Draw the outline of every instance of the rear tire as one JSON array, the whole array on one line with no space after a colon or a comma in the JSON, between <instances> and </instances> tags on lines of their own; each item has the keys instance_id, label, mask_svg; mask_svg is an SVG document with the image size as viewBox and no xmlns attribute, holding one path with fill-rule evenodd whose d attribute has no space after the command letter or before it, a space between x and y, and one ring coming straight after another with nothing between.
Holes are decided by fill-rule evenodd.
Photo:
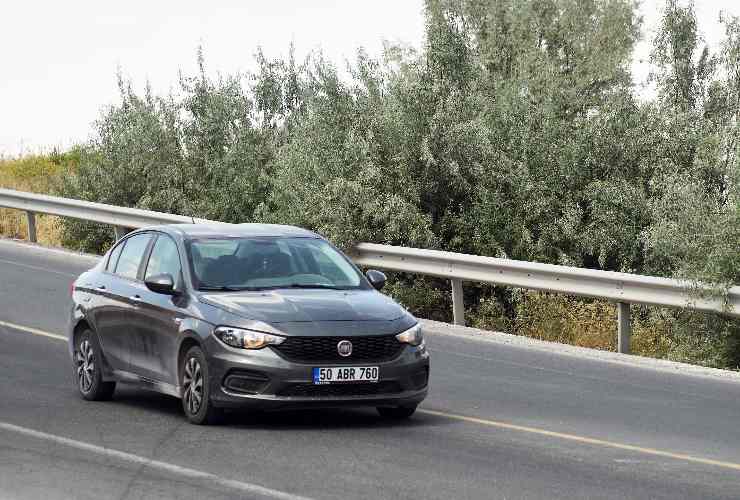
<instances>
[{"instance_id":1,"label":"rear tire","mask_svg":"<svg viewBox=\"0 0 740 500\"><path fill-rule=\"evenodd\" d=\"M97 338L91 330L86 329L76 338L76 347L74 353L75 377L78 389L82 397L87 400L94 401L99 401L108 400L112 397L117 383L103 381L102 374L103 358L102 351L97 341Z\"/></svg>"},{"instance_id":2,"label":"rear tire","mask_svg":"<svg viewBox=\"0 0 740 500\"><path fill-rule=\"evenodd\" d=\"M406 419L412 416L415 412L417 407L415 404L411 406L385 407L377 407L377 410L381 417L389 419L397 420L401 420Z\"/></svg>"},{"instance_id":3,"label":"rear tire","mask_svg":"<svg viewBox=\"0 0 740 500\"><path fill-rule=\"evenodd\" d=\"M201 347L193 346L187 352L182 362L180 370L180 383L182 390L182 404L184 412L189 422L198 425L208 425L220 422L223 414L222 409L215 407L211 401L210 394L209 373L206 359Z\"/></svg>"}]
</instances>

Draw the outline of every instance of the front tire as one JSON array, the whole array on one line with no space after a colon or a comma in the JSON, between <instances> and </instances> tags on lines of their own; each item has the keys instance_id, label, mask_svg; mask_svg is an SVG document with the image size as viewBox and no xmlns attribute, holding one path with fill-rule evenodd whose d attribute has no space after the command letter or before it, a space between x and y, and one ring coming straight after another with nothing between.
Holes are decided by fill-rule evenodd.
<instances>
[{"instance_id":1,"label":"front tire","mask_svg":"<svg viewBox=\"0 0 740 500\"><path fill-rule=\"evenodd\" d=\"M180 379L182 390L182 404L185 415L190 422L197 425L215 424L221 420L222 410L214 406L210 399L210 390L207 361L201 347L195 346L188 350L181 365L180 374Z\"/></svg>"},{"instance_id":2,"label":"front tire","mask_svg":"<svg viewBox=\"0 0 740 500\"><path fill-rule=\"evenodd\" d=\"M102 374L103 358L101 349L97 341L97 338L91 330L84 330L77 338L76 347L74 355L75 367L75 376L79 392L84 399L92 401L98 401L109 400L112 396L115 390L116 383L103 381Z\"/></svg>"},{"instance_id":3,"label":"front tire","mask_svg":"<svg viewBox=\"0 0 740 500\"><path fill-rule=\"evenodd\" d=\"M381 417L389 419L397 420L401 420L406 419L412 416L415 412L417 407L415 404L411 406L385 407L377 407L377 410Z\"/></svg>"}]
</instances>

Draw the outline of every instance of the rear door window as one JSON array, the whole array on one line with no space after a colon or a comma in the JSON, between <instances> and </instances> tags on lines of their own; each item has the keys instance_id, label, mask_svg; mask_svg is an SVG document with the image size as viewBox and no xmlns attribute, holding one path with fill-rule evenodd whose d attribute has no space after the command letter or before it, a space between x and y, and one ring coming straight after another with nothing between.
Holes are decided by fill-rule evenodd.
<instances>
[{"instance_id":1,"label":"rear door window","mask_svg":"<svg viewBox=\"0 0 740 500\"><path fill-rule=\"evenodd\" d=\"M151 238L151 234L138 234L127 239L119 258L115 269L115 273L123 277L136 280L141 262Z\"/></svg>"},{"instance_id":2,"label":"rear door window","mask_svg":"<svg viewBox=\"0 0 740 500\"><path fill-rule=\"evenodd\" d=\"M110 254L106 268L107 271L112 272L115 270L118 260L126 242L122 242L122 243L115 247Z\"/></svg>"}]
</instances>

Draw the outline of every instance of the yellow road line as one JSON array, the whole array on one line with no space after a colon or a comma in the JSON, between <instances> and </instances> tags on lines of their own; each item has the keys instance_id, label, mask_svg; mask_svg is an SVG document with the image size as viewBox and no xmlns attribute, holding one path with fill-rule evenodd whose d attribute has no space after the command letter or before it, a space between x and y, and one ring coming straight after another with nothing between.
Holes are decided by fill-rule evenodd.
<instances>
[{"instance_id":1,"label":"yellow road line","mask_svg":"<svg viewBox=\"0 0 740 500\"><path fill-rule=\"evenodd\" d=\"M23 326L7 322L0 321L0 327L4 327L22 331L36 335L54 339L62 341L66 341L68 339L64 336L47 332L37 329Z\"/></svg>"},{"instance_id":2,"label":"yellow road line","mask_svg":"<svg viewBox=\"0 0 740 500\"><path fill-rule=\"evenodd\" d=\"M740 463L734 463L661 450L625 444L582 436L564 433L492 420L461 415L426 409L419 409L418 411L425 414L476 424L544 436L592 445L612 448L644 454L669 458L688 462L725 468L740 471Z\"/></svg>"}]
</instances>

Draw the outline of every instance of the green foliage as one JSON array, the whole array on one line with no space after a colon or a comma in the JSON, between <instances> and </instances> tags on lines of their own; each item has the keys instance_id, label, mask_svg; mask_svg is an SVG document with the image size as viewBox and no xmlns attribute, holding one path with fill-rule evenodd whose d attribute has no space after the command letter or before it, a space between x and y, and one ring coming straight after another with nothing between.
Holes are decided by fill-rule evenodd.
<instances>
[{"instance_id":1,"label":"green foliage","mask_svg":"<svg viewBox=\"0 0 740 500\"><path fill-rule=\"evenodd\" d=\"M475 328L497 331L509 332L515 330L513 322L500 300L495 297L490 296L480 298L476 309L471 311L468 315L472 317L471 326Z\"/></svg>"},{"instance_id":2,"label":"green foliage","mask_svg":"<svg viewBox=\"0 0 740 500\"><path fill-rule=\"evenodd\" d=\"M345 249L358 241L375 241L398 244L409 243L419 246L433 247L438 244L431 228L431 217L420 210L418 187L406 184L409 177L408 166L402 138L405 132L391 95L375 64L360 53L352 85L342 82L334 68L320 59L313 61L304 74L306 90L302 107L311 111L293 122L290 139L281 149L275 160L275 170L271 194L258 212L259 219L271 222L287 221L317 230Z\"/></svg>"},{"instance_id":3,"label":"green foliage","mask_svg":"<svg viewBox=\"0 0 740 500\"><path fill-rule=\"evenodd\" d=\"M121 102L105 110L96 124L95 138L80 156L80 166L66 176L59 190L65 196L235 222L256 221L296 224L318 231L345 249L361 240L680 278L716 284L717 294L740 282L740 167L738 163L738 130L740 107L740 20L722 19L727 32L721 52L714 54L704 47L692 5L667 0L652 52L657 98L646 101L635 95L629 68L642 23L631 0L426 0L426 44L420 52L389 45L382 60L373 60L360 50L346 77L317 53L297 63L292 50L286 59L269 60L259 51L255 74L208 78L200 50L198 74L181 76L178 91L165 97L137 93L120 77ZM610 349L614 338L613 308L606 304L476 287L465 287L473 324ZM740 356L733 347L740 336L738 323L713 316L668 312L663 315L640 313L638 343L645 354L695 360L693 339L702 338L701 361L718 366L737 366ZM450 320L448 283L395 274L387 289L419 316ZM89 250L103 249L111 240L110 231L67 220L63 226L65 241Z\"/></svg>"},{"instance_id":4,"label":"green foliage","mask_svg":"<svg viewBox=\"0 0 740 500\"><path fill-rule=\"evenodd\" d=\"M405 307L421 317L438 321L452 322L450 284L433 278L413 276L401 273L390 273L388 282L383 292L391 296Z\"/></svg>"}]
</instances>

